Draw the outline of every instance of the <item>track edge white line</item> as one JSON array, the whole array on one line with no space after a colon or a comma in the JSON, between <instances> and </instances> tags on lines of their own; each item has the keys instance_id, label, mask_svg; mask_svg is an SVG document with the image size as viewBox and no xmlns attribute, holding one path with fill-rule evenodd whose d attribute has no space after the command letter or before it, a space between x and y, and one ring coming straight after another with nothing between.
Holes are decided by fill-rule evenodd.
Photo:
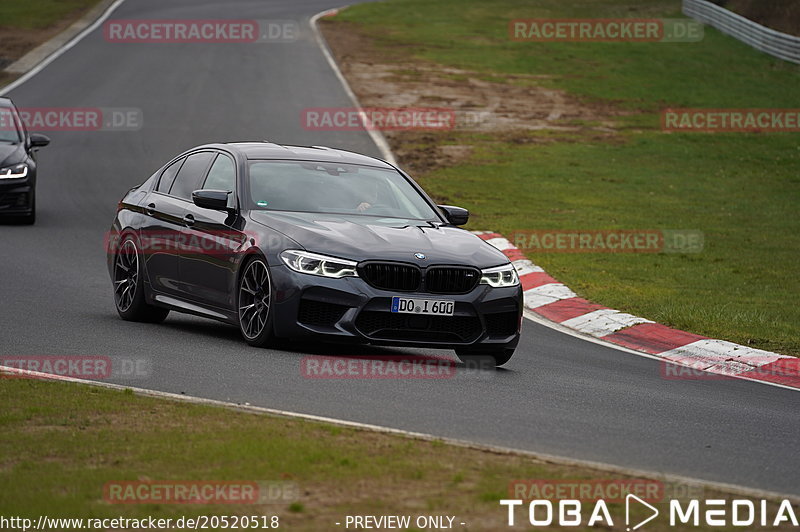
<instances>
[{"instance_id":1,"label":"track edge white line","mask_svg":"<svg viewBox=\"0 0 800 532\"><path fill-rule=\"evenodd\" d=\"M234 403L188 395L134 387L113 383L68 377L8 367L0 365L0 374L73 383L121 391L130 390L137 395L187 403L218 407L255 414L276 416L330 424L360 430L394 435L421 441L435 441L457 447L498 454L511 455L534 459L545 463L573 467L581 467L638 478L649 478L665 482L678 483L712 489L727 493L759 499L776 500L788 500L795 504L800 504L800 496L757 489L739 485L705 480L653 471L629 468L601 462L582 460L525 450L479 443L390 427L284 410Z\"/></svg>"},{"instance_id":2,"label":"track edge white line","mask_svg":"<svg viewBox=\"0 0 800 532\"><path fill-rule=\"evenodd\" d=\"M363 109L354 93L335 60L326 41L319 28L317 23L319 19L330 14L333 14L349 6L345 5L340 7L325 10L314 15L309 19L309 23L313 31L318 45L324 56L352 103L359 113L363 113ZM369 128L364 128L380 152L385 161L397 167L397 162L385 137L380 130Z\"/></svg>"},{"instance_id":3,"label":"track edge white line","mask_svg":"<svg viewBox=\"0 0 800 532\"><path fill-rule=\"evenodd\" d=\"M116 0L89 25L80 31L63 45L44 58L32 68L11 83L5 86L0 88L0 96L5 95L26 82L40 72L55 60L77 44L90 33L99 27L125 0Z\"/></svg>"}]
</instances>

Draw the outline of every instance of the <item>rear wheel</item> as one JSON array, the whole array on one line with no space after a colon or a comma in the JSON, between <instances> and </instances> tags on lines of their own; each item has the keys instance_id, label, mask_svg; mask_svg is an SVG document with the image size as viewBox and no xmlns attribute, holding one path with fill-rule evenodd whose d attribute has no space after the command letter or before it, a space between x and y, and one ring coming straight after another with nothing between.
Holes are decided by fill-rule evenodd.
<instances>
[{"instance_id":1,"label":"rear wheel","mask_svg":"<svg viewBox=\"0 0 800 532\"><path fill-rule=\"evenodd\" d=\"M474 366L478 368L495 367L501 366L508 362L515 352L515 348L502 348L498 349L473 350L463 349L456 349L456 354L460 360L469 366Z\"/></svg>"},{"instance_id":2,"label":"rear wheel","mask_svg":"<svg viewBox=\"0 0 800 532\"><path fill-rule=\"evenodd\" d=\"M169 313L168 309L148 305L145 300L141 271L141 265L138 250L132 236L126 236L116 253L114 267L114 299L118 313L123 320L154 323L162 322Z\"/></svg>"},{"instance_id":3,"label":"rear wheel","mask_svg":"<svg viewBox=\"0 0 800 532\"><path fill-rule=\"evenodd\" d=\"M272 309L272 291L268 267L262 258L255 258L245 264L240 277L238 295L238 310L240 329L242 336L248 344L258 347L264 347L273 340Z\"/></svg>"}]
</instances>

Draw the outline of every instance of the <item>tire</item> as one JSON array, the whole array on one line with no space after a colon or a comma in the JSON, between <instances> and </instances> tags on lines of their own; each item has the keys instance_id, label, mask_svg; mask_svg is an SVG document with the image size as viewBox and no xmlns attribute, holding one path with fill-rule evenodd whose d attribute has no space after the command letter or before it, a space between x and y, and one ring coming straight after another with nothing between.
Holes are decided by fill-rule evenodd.
<instances>
[{"instance_id":1,"label":"tire","mask_svg":"<svg viewBox=\"0 0 800 532\"><path fill-rule=\"evenodd\" d=\"M272 343L274 336L272 307L273 307L273 292L268 267L265 260L259 256L248 260L242 266L237 289L237 307L239 326L243 339L250 345L256 347L264 347Z\"/></svg>"},{"instance_id":2,"label":"tire","mask_svg":"<svg viewBox=\"0 0 800 532\"><path fill-rule=\"evenodd\" d=\"M132 236L128 235L124 237L115 255L113 280L114 286L114 301L118 313L123 320L150 323L159 323L165 320L169 313L169 309L148 305L145 300L140 254Z\"/></svg>"},{"instance_id":3,"label":"tire","mask_svg":"<svg viewBox=\"0 0 800 532\"><path fill-rule=\"evenodd\" d=\"M476 350L460 349L456 349L456 353L459 359L467 365L471 367L482 368L502 366L510 360L515 352L515 348L501 348L499 349Z\"/></svg>"}]
</instances>

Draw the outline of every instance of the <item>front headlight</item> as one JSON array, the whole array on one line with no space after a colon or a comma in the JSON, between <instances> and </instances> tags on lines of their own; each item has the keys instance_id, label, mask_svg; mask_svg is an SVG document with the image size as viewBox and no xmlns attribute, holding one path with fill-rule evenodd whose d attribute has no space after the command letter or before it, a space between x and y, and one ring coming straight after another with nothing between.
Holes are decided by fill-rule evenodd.
<instances>
[{"instance_id":1,"label":"front headlight","mask_svg":"<svg viewBox=\"0 0 800 532\"><path fill-rule=\"evenodd\" d=\"M485 284L494 287L506 287L517 286L519 283L519 278L515 269L512 264L511 264L490 268L482 270L482 276L479 284Z\"/></svg>"},{"instance_id":2,"label":"front headlight","mask_svg":"<svg viewBox=\"0 0 800 532\"><path fill-rule=\"evenodd\" d=\"M286 263L289 268L297 272L333 278L352 277L358 277L356 270L357 263L356 262L298 250L285 250L280 255L281 259Z\"/></svg>"},{"instance_id":3,"label":"front headlight","mask_svg":"<svg viewBox=\"0 0 800 532\"><path fill-rule=\"evenodd\" d=\"M2 168L0 168L0 179L12 179L23 178L27 176L28 172L28 165L25 163L21 163L19 164Z\"/></svg>"}]
</instances>

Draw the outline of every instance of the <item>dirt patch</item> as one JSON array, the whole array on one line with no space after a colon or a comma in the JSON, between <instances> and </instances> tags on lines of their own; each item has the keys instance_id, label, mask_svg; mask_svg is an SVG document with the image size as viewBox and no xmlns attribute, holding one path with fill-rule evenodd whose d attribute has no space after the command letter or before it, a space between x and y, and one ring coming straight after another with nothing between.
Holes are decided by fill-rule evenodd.
<instances>
[{"instance_id":1,"label":"dirt patch","mask_svg":"<svg viewBox=\"0 0 800 532\"><path fill-rule=\"evenodd\" d=\"M3 87L9 84L20 76L16 74L11 74L0 71L0 87Z\"/></svg>"},{"instance_id":2,"label":"dirt patch","mask_svg":"<svg viewBox=\"0 0 800 532\"><path fill-rule=\"evenodd\" d=\"M563 91L543 86L549 75L516 75L494 76L420 61L410 62L392 50L380 47L354 23L323 20L320 25L339 65L364 108L441 108L452 116L452 126L446 130L424 131L383 131L399 159L413 171L427 171L437 167L452 165L469 157L473 150L473 146L454 133L503 135L506 141L533 142L531 133L539 131L565 132L588 131L593 134L614 135L617 117L627 113L606 103L581 101ZM548 142L545 136L535 142Z\"/></svg>"},{"instance_id":3,"label":"dirt patch","mask_svg":"<svg viewBox=\"0 0 800 532\"><path fill-rule=\"evenodd\" d=\"M609 110L582 103L560 91L532 84L542 76L511 75L500 81L488 81L475 72L432 65L408 64L386 64L352 61L345 68L348 81L356 87L362 104L366 107L430 107L451 110L455 113L455 129L482 132L521 130L575 130L567 123L574 120L606 122L605 127L613 127L613 122L607 121Z\"/></svg>"},{"instance_id":4,"label":"dirt patch","mask_svg":"<svg viewBox=\"0 0 800 532\"><path fill-rule=\"evenodd\" d=\"M91 6L77 10L59 22L42 29L29 29L6 26L0 24L0 70L5 68L39 45L57 35L66 29L91 8ZM2 78L0 78L0 86L2 86Z\"/></svg>"},{"instance_id":5,"label":"dirt patch","mask_svg":"<svg viewBox=\"0 0 800 532\"><path fill-rule=\"evenodd\" d=\"M49 28L46 30L39 30L21 29L10 27L0 26L0 68L5 68L41 43L52 37L65 28L69 24L65 23L57 28Z\"/></svg>"}]
</instances>

